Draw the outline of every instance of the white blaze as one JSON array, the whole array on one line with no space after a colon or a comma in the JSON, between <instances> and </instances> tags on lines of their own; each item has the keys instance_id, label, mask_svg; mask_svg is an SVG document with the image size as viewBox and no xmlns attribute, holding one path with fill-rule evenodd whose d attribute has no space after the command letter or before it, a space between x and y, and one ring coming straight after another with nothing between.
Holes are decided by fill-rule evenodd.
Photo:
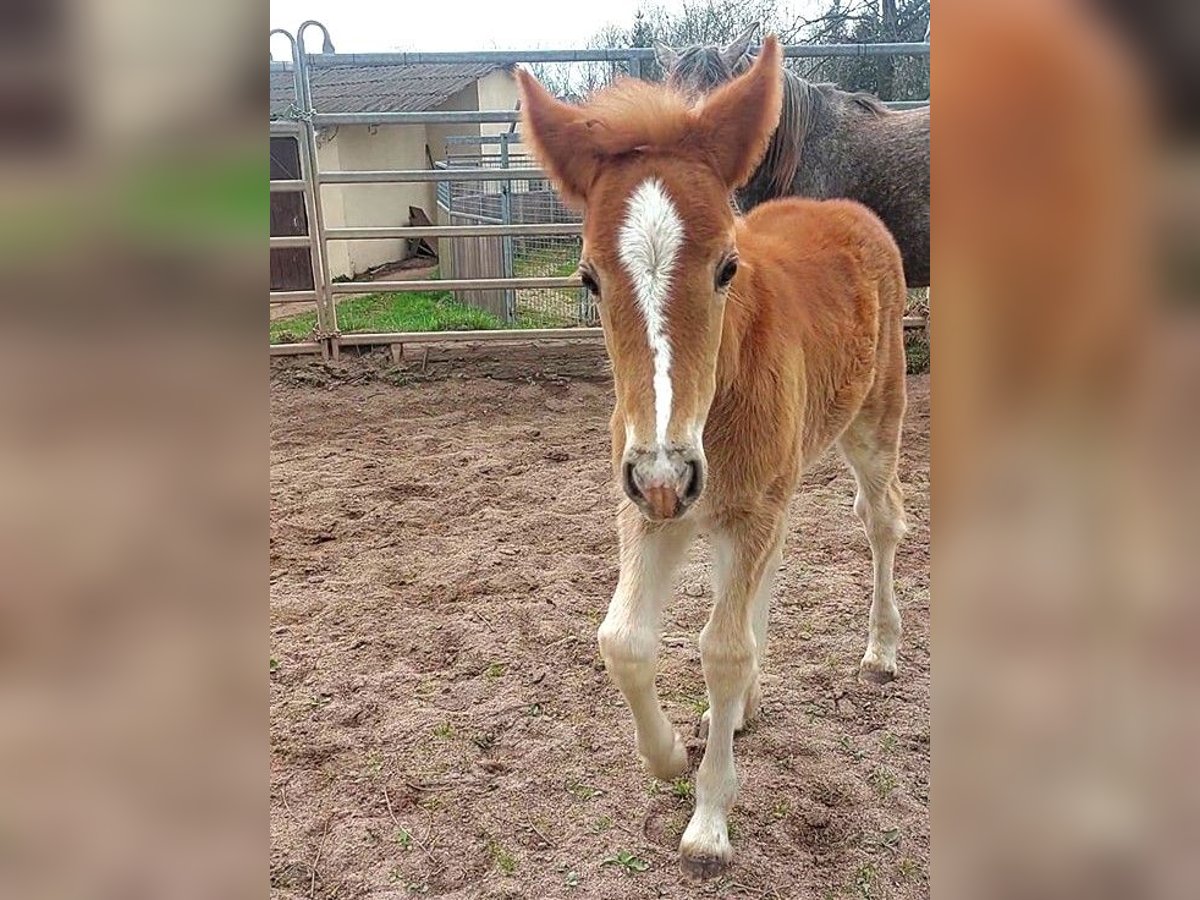
<instances>
[{"instance_id":1,"label":"white blaze","mask_svg":"<svg viewBox=\"0 0 1200 900\"><path fill-rule=\"evenodd\" d=\"M672 410L673 391L670 376L671 350L666 330L665 311L673 268L683 240L683 224L671 199L658 179L650 178L640 184L629 200L625 220L620 231L619 256L633 283L636 299L645 321L653 363L657 442L661 446L665 444Z\"/></svg>"}]
</instances>

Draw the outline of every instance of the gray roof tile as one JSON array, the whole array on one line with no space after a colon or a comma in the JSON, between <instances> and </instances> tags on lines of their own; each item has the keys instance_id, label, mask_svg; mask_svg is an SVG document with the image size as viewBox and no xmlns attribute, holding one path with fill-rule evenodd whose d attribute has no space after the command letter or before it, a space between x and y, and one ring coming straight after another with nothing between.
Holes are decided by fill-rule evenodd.
<instances>
[{"instance_id":1,"label":"gray roof tile","mask_svg":"<svg viewBox=\"0 0 1200 900\"><path fill-rule=\"evenodd\" d=\"M310 69L314 106L320 113L395 112L416 112L434 108L476 80L505 67L494 64L408 64L384 66L335 66ZM270 109L272 117L281 114L293 100L292 71L271 68L270 77Z\"/></svg>"}]
</instances>

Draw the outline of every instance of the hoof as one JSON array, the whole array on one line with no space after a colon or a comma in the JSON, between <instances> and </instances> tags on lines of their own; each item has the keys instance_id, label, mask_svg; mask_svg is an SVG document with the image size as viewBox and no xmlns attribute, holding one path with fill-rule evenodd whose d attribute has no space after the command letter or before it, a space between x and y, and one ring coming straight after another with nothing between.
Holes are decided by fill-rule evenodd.
<instances>
[{"instance_id":1,"label":"hoof","mask_svg":"<svg viewBox=\"0 0 1200 900\"><path fill-rule=\"evenodd\" d=\"M882 684L892 681L896 676L896 664L894 655L889 659L872 650L868 650L860 666L860 675L866 681L877 684Z\"/></svg>"},{"instance_id":2,"label":"hoof","mask_svg":"<svg viewBox=\"0 0 1200 900\"><path fill-rule=\"evenodd\" d=\"M680 847L680 864L682 873L687 877L704 880L719 876L730 868L733 857L733 851L723 823L695 814L685 831Z\"/></svg>"},{"instance_id":3,"label":"hoof","mask_svg":"<svg viewBox=\"0 0 1200 900\"><path fill-rule=\"evenodd\" d=\"M681 853L680 864L683 875L690 878L700 880L708 880L716 877L726 872L730 867L733 858L722 858L721 856L708 854L690 855L686 853Z\"/></svg>"},{"instance_id":4,"label":"hoof","mask_svg":"<svg viewBox=\"0 0 1200 900\"><path fill-rule=\"evenodd\" d=\"M646 757L642 758L649 772L656 778L666 781L670 781L681 776L689 770L689 761L687 747L678 734L674 734L672 750L667 758L653 761Z\"/></svg>"}]
</instances>

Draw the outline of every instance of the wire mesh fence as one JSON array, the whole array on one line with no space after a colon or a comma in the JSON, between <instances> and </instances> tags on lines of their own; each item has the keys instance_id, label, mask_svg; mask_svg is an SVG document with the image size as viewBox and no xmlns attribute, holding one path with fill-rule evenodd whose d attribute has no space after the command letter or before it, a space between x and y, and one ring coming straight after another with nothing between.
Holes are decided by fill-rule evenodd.
<instances>
[{"instance_id":1,"label":"wire mesh fence","mask_svg":"<svg viewBox=\"0 0 1200 900\"><path fill-rule=\"evenodd\" d=\"M581 223L580 215L563 204L547 179L502 181L447 181L439 183L437 195L440 214L449 225L477 224L522 225ZM534 277L570 277L576 272L582 243L579 235L516 235L501 237L447 239L442 255L457 278ZM594 302L583 288L510 289L482 296L480 292L462 293L460 300L499 312L507 324L540 328L598 324ZM537 168L537 163L521 143L519 134L506 132L498 135L451 137L447 141L444 166L448 168Z\"/></svg>"}]
</instances>

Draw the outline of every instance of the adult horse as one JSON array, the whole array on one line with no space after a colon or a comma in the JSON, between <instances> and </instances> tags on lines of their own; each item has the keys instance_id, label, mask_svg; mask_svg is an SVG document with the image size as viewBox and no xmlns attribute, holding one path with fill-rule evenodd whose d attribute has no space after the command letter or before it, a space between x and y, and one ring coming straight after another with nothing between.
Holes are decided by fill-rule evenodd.
<instances>
[{"instance_id":1,"label":"adult horse","mask_svg":"<svg viewBox=\"0 0 1200 900\"><path fill-rule=\"evenodd\" d=\"M740 207L746 211L767 200L790 195L820 198L851 198L869 206L891 230L902 252L907 287L929 287L929 218L930 182L929 107L893 112L870 94L845 92L830 84L813 84L785 70L781 118L759 167L737 196ZM656 56L668 75L668 82L695 100L750 67L750 41L758 26L753 24L726 47L695 46L679 51L656 43Z\"/></svg>"},{"instance_id":2,"label":"adult horse","mask_svg":"<svg viewBox=\"0 0 1200 900\"><path fill-rule=\"evenodd\" d=\"M874 559L874 586L862 672L882 680L894 675L901 625L892 587L896 544L905 530L897 463L906 392L902 323L905 290L900 253L885 226L865 206L849 201L780 200L762 204L740 221L727 200L752 175L776 125L781 103L781 50L772 37L751 69L695 106L671 88L625 79L578 107L555 100L529 73L519 70L525 138L566 200L583 208L582 278L598 304L614 376L616 405L611 422L614 470L627 498L619 506L620 576L598 638L601 652L635 719L637 748L651 773L663 779L678 777L688 766L687 752L660 707L654 684L662 612L685 552L697 533L706 532L714 548L714 609L699 638L709 704L706 752L697 774L695 812L680 841L684 872L705 877L721 872L732 859L726 817L736 791L732 737L758 710L772 580L782 557L788 503L806 466L836 442L855 473L858 488L855 507L864 524Z\"/></svg>"}]
</instances>

